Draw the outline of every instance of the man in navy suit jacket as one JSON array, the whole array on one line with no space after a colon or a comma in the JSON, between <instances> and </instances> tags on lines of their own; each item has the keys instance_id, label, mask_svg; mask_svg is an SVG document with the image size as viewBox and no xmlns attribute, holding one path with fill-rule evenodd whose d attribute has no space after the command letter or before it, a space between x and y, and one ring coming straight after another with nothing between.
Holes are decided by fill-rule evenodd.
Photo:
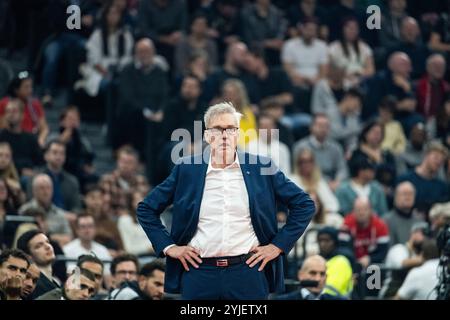
<instances>
[{"instance_id":1,"label":"man in navy suit jacket","mask_svg":"<svg viewBox=\"0 0 450 320\"><path fill-rule=\"evenodd\" d=\"M283 260L280 255L288 253L307 227L315 211L314 204L308 195L271 164L270 159L237 151L240 115L230 103L221 103L209 108L205 114L205 139L210 145L201 155L184 158L177 162L169 177L159 185L138 205L137 217L153 246L158 257L167 257L165 280L165 291L169 293L181 293L182 299L267 299L269 292L284 292ZM287 222L280 231L277 227L276 213L277 202L284 204L289 210ZM170 234L160 221L160 215L169 204L173 204L173 220Z\"/></svg>"}]
</instances>

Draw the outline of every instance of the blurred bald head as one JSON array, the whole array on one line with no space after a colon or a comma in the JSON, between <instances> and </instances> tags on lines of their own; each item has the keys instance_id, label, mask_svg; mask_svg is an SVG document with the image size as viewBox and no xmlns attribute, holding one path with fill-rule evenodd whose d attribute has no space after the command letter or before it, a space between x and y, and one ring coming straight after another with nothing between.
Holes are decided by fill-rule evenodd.
<instances>
[{"instance_id":1,"label":"blurred bald head","mask_svg":"<svg viewBox=\"0 0 450 320\"><path fill-rule=\"evenodd\" d=\"M363 227L367 226L370 221L370 219L372 214L372 210L370 201L368 197L359 197L355 199L355 200L353 208L353 212L355 216L357 224L362 227Z\"/></svg>"},{"instance_id":2,"label":"blurred bald head","mask_svg":"<svg viewBox=\"0 0 450 320\"><path fill-rule=\"evenodd\" d=\"M301 281L310 280L319 282L317 287L307 287L308 290L313 293L318 294L322 291L325 285L326 279L326 260L322 257L318 255L313 255L305 259L301 268L299 271L298 278Z\"/></svg>"},{"instance_id":3,"label":"blurred bald head","mask_svg":"<svg viewBox=\"0 0 450 320\"><path fill-rule=\"evenodd\" d=\"M39 174L34 177L32 184L32 190L33 196L37 201L40 204L45 207L49 207L52 201L53 191L53 184L51 178L46 174Z\"/></svg>"},{"instance_id":4,"label":"blurred bald head","mask_svg":"<svg viewBox=\"0 0 450 320\"><path fill-rule=\"evenodd\" d=\"M226 57L227 63L230 63L238 67L242 66L246 60L246 57L248 53L248 49L245 43L241 42L234 42L228 46Z\"/></svg>"},{"instance_id":5,"label":"blurred bald head","mask_svg":"<svg viewBox=\"0 0 450 320\"><path fill-rule=\"evenodd\" d=\"M395 74L397 74L403 77L408 78L412 70L411 63L411 61L409 57L406 53L402 52L395 52L390 55L388 62L388 68Z\"/></svg>"},{"instance_id":6,"label":"blurred bald head","mask_svg":"<svg viewBox=\"0 0 450 320\"><path fill-rule=\"evenodd\" d=\"M432 54L427 60L427 71L429 75L432 79L439 80L443 79L446 69L446 62L444 57L440 54Z\"/></svg>"},{"instance_id":7,"label":"blurred bald head","mask_svg":"<svg viewBox=\"0 0 450 320\"><path fill-rule=\"evenodd\" d=\"M420 34L420 30L419 26L417 22L414 18L410 17L405 17L402 21L401 28L401 32L403 40L409 43L416 43Z\"/></svg>"},{"instance_id":8,"label":"blurred bald head","mask_svg":"<svg viewBox=\"0 0 450 320\"><path fill-rule=\"evenodd\" d=\"M155 50L154 45L152 40L148 38L143 38L136 43L135 48L135 57L138 63L139 63L144 67L148 67L152 65L153 63L153 59L155 54Z\"/></svg>"}]
</instances>

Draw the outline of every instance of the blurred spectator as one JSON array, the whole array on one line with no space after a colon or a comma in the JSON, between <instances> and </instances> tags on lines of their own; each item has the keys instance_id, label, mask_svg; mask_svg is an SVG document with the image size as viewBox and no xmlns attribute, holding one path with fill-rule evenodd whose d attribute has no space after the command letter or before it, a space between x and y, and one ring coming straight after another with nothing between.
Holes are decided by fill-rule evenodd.
<instances>
[{"instance_id":1,"label":"blurred spectator","mask_svg":"<svg viewBox=\"0 0 450 320\"><path fill-rule=\"evenodd\" d=\"M194 121L200 121L201 123L205 110L205 102L200 99L202 90L200 80L194 76L188 75L183 78L180 91L168 104L164 112L164 116L162 124L164 132L163 136L164 138L164 143L170 142L172 133L177 129L183 129L188 130L193 139L195 126Z\"/></svg>"},{"instance_id":2,"label":"blurred spectator","mask_svg":"<svg viewBox=\"0 0 450 320\"><path fill-rule=\"evenodd\" d=\"M341 181L345 180L348 176L348 170L342 147L332 139L330 137L330 119L325 114L317 113L314 117L311 127L311 135L301 140L294 145L293 154L297 155L301 149L307 148L313 151L315 159L322 173L333 191L337 188ZM333 162L329 160L333 158Z\"/></svg>"},{"instance_id":3,"label":"blurred spectator","mask_svg":"<svg viewBox=\"0 0 450 320\"><path fill-rule=\"evenodd\" d=\"M164 284L165 268L164 264L158 261L153 261L143 266L140 270L138 280L122 283L122 285L110 294L111 300L160 300L163 298L164 290Z\"/></svg>"},{"instance_id":4,"label":"blurred spectator","mask_svg":"<svg viewBox=\"0 0 450 320\"><path fill-rule=\"evenodd\" d=\"M437 175L448 157L448 151L440 142L431 142L428 146L426 150L425 156L421 164L414 169L409 171L398 178L398 183L405 181L410 181L415 186L416 190L415 204L418 210L426 214L434 203L447 201L449 198L449 191L445 182L437 177Z\"/></svg>"},{"instance_id":5,"label":"blurred spectator","mask_svg":"<svg viewBox=\"0 0 450 320\"><path fill-rule=\"evenodd\" d=\"M449 13L450 5L448 0L444 6L444 10L441 11L437 22L432 29L429 40L428 45L431 50L443 53L447 53L450 52L450 38L449 17Z\"/></svg>"},{"instance_id":6,"label":"blurred spectator","mask_svg":"<svg viewBox=\"0 0 450 320\"><path fill-rule=\"evenodd\" d=\"M4 178L0 178L0 250L4 244L8 247L10 247L13 234L14 227L7 223L5 223L5 219L7 215L18 215L18 209L23 202L25 198L23 193L16 194L12 191L7 182Z\"/></svg>"},{"instance_id":7,"label":"blurred spectator","mask_svg":"<svg viewBox=\"0 0 450 320\"><path fill-rule=\"evenodd\" d=\"M254 47L246 56L246 62L245 67L252 77L252 81L246 81L247 88L251 102L259 104L264 99L274 99L283 106L291 105L293 101L292 88L289 78L284 70L278 67L269 67L266 62L266 58L260 47Z\"/></svg>"},{"instance_id":8,"label":"blurred spectator","mask_svg":"<svg viewBox=\"0 0 450 320\"><path fill-rule=\"evenodd\" d=\"M275 132L276 128L275 120L267 114L261 114L258 118L258 138L249 142L247 146L247 151L250 153L269 157L278 168L286 175L291 175L291 155L287 146L279 140L278 132Z\"/></svg>"},{"instance_id":9,"label":"blurred spectator","mask_svg":"<svg viewBox=\"0 0 450 320\"><path fill-rule=\"evenodd\" d=\"M404 152L398 155L398 163L400 167L399 172L404 172L413 169L421 163L425 155L425 147L428 140L428 135L425 126L423 122L418 122L411 128L409 138L406 145Z\"/></svg>"},{"instance_id":10,"label":"blurred spectator","mask_svg":"<svg viewBox=\"0 0 450 320\"><path fill-rule=\"evenodd\" d=\"M276 297L277 300L344 300L344 297L337 295L332 295L323 289L326 289L327 269L326 260L318 255L307 257L298 272L298 279L300 283L308 281L316 282L316 285L308 284L299 288L298 290Z\"/></svg>"},{"instance_id":11,"label":"blurred spectator","mask_svg":"<svg viewBox=\"0 0 450 320\"><path fill-rule=\"evenodd\" d=\"M445 102L440 105L439 106L436 113L436 116L429 119L428 124L427 123L431 136L441 140L442 143L448 148L450 148L450 93L446 98Z\"/></svg>"},{"instance_id":12,"label":"blurred spectator","mask_svg":"<svg viewBox=\"0 0 450 320\"><path fill-rule=\"evenodd\" d=\"M51 178L53 185L53 192L52 201L54 205L62 209L72 212L78 212L81 208L81 200L80 187L77 178L71 174L65 171L63 167L66 159L66 148L65 144L57 140L50 140L46 145L44 156L46 162L46 166L42 172L46 174ZM29 185L30 193L31 195L31 182Z\"/></svg>"},{"instance_id":13,"label":"blurred spectator","mask_svg":"<svg viewBox=\"0 0 450 320\"><path fill-rule=\"evenodd\" d=\"M247 91L242 81L235 79L229 79L224 82L222 89L222 96L219 100L224 101L231 102L238 112L239 112L243 115L240 121L240 133L239 137L238 144L242 149L251 141L257 138L257 131L256 133L257 126L256 119L254 111L251 106L248 98Z\"/></svg>"},{"instance_id":14,"label":"blurred spectator","mask_svg":"<svg viewBox=\"0 0 450 320\"><path fill-rule=\"evenodd\" d=\"M156 63L154 46L150 39L144 38L136 43L134 62L126 66L119 75L117 115L117 128L115 132L116 141L112 144L114 148L130 143L139 151L142 159L146 159L147 177L154 175L154 158L157 153L158 141L163 112L167 102L169 89L168 84L167 73Z\"/></svg>"},{"instance_id":15,"label":"blurred spectator","mask_svg":"<svg viewBox=\"0 0 450 320\"><path fill-rule=\"evenodd\" d=\"M395 298L405 300L435 300L437 295L435 288L438 283L437 271L439 263L439 252L435 240L430 239L423 242L422 257L424 261L422 265L411 270L408 274L400 289L399 289Z\"/></svg>"},{"instance_id":16,"label":"blurred spectator","mask_svg":"<svg viewBox=\"0 0 450 320\"><path fill-rule=\"evenodd\" d=\"M298 30L297 25L303 21L308 18L314 18L318 20L319 26L319 38L325 41L327 40L329 32L328 26L326 24L326 20L325 13L322 7L318 6L316 0L298 0L300 1L295 1L287 11L287 16L289 24L288 32L290 37L294 37L298 35Z\"/></svg>"},{"instance_id":17,"label":"blurred spectator","mask_svg":"<svg viewBox=\"0 0 450 320\"><path fill-rule=\"evenodd\" d=\"M80 112L77 106L70 105L61 112L59 119L59 128L58 133L54 133L50 134L48 140L52 140L57 139L65 145L66 160L64 163L64 169L68 172L77 177L83 191L85 185L97 181L98 177L92 164L95 155L91 145L87 138L83 136L80 130Z\"/></svg>"},{"instance_id":18,"label":"blurred spectator","mask_svg":"<svg viewBox=\"0 0 450 320\"><path fill-rule=\"evenodd\" d=\"M113 172L102 175L100 182L100 187L102 188L103 192L110 195L111 203L111 209L117 214L120 209L128 209L128 196L135 191L140 191L146 194L149 190L149 186L146 178L138 172L138 166L139 164L137 152L132 147L124 146L118 150L116 154L117 156L116 168Z\"/></svg>"},{"instance_id":19,"label":"blurred spectator","mask_svg":"<svg viewBox=\"0 0 450 320\"><path fill-rule=\"evenodd\" d=\"M329 110L336 107L338 103L342 98L344 94L344 81L345 69L342 67L338 67L335 63L331 62L328 67L326 74L326 78L320 80L315 84L312 95L311 106L311 110L313 114L321 113L325 113Z\"/></svg>"},{"instance_id":20,"label":"blurred spectator","mask_svg":"<svg viewBox=\"0 0 450 320\"><path fill-rule=\"evenodd\" d=\"M427 73L418 81L417 88L417 111L427 120L431 120L438 115L438 111L444 103L447 95L450 91L450 84L443 79L446 71L446 62L444 57L440 54L433 54L426 60L426 69Z\"/></svg>"},{"instance_id":21,"label":"blurred spectator","mask_svg":"<svg viewBox=\"0 0 450 320\"><path fill-rule=\"evenodd\" d=\"M103 10L100 20L100 24L91 35L86 44L87 56L87 63L81 66L80 71L84 78L75 84L75 89L83 88L87 94L94 97L108 89L109 84L116 73L132 60L132 53L134 42L131 32L124 26L123 14L118 7L111 2Z\"/></svg>"},{"instance_id":22,"label":"blurred spectator","mask_svg":"<svg viewBox=\"0 0 450 320\"><path fill-rule=\"evenodd\" d=\"M295 183L308 193L317 195L324 207L323 210L325 214L322 218L331 217L339 212L339 203L336 197L326 181L323 177L320 169L316 162L313 151L307 148L302 148L294 156L294 174L291 179ZM333 215L328 216L329 212ZM341 227L339 225L335 227Z\"/></svg>"},{"instance_id":23,"label":"blurred spectator","mask_svg":"<svg viewBox=\"0 0 450 320\"><path fill-rule=\"evenodd\" d=\"M46 217L46 222L51 239L58 242L62 247L72 239L72 232L65 211L57 207L52 203L53 191L53 184L51 178L45 174L38 174L33 178L32 185L32 199L20 207L19 212L22 213L31 208L39 208L44 210Z\"/></svg>"},{"instance_id":24,"label":"blurred spectator","mask_svg":"<svg viewBox=\"0 0 450 320\"><path fill-rule=\"evenodd\" d=\"M393 190L392 189L395 183L396 175L396 161L394 156L390 151L382 149L382 144L384 137L384 127L379 121L369 121L363 128L358 138L358 147L352 152L352 157L365 157L375 164L376 171L375 176L376 180L384 187L384 190L388 199L392 199Z\"/></svg>"},{"instance_id":25,"label":"blurred spectator","mask_svg":"<svg viewBox=\"0 0 450 320\"><path fill-rule=\"evenodd\" d=\"M52 266L56 258L53 247L45 234L41 231L36 230L32 230L23 234L17 241L17 248L29 255L40 270L40 275L35 288L30 297L32 301L41 295L54 289L60 287L60 281L54 277L53 268Z\"/></svg>"},{"instance_id":26,"label":"blurred spectator","mask_svg":"<svg viewBox=\"0 0 450 320\"><path fill-rule=\"evenodd\" d=\"M384 128L383 136L383 140L381 145L382 149L390 152L397 156L402 154L405 150L407 141L402 127L400 123L394 119L395 113L397 106L397 101L395 97L391 96L385 96L380 102L378 106L378 112L379 116L378 120Z\"/></svg>"},{"instance_id":27,"label":"blurred spectator","mask_svg":"<svg viewBox=\"0 0 450 320\"><path fill-rule=\"evenodd\" d=\"M43 147L45 143L46 138L49 133L49 129L45 115L45 112L39 100L33 97L33 81L30 74L26 71L22 71L10 83L8 91L8 96L0 100L0 119L4 116L8 102L12 99L18 99L24 105L23 116L21 124L21 129L25 132L34 134L37 138L40 146ZM8 127L8 123L2 122L2 128Z\"/></svg>"},{"instance_id":28,"label":"blurred spectator","mask_svg":"<svg viewBox=\"0 0 450 320\"><path fill-rule=\"evenodd\" d=\"M79 256L77 262L76 266L81 269L85 269L89 271L94 275L95 279L95 290L92 296L91 300L103 300L106 296L102 289L102 287L104 276L104 270L105 270L103 262L99 258L94 255L89 254Z\"/></svg>"},{"instance_id":29,"label":"blurred spectator","mask_svg":"<svg viewBox=\"0 0 450 320\"><path fill-rule=\"evenodd\" d=\"M353 244L355 257L364 270L366 268L371 264L384 262L389 246L389 231L387 226L383 220L372 210L371 204L368 198L361 196L355 199L354 204L353 211L345 217L344 222L343 229L349 232L353 240Z\"/></svg>"},{"instance_id":30,"label":"blurred spectator","mask_svg":"<svg viewBox=\"0 0 450 320\"><path fill-rule=\"evenodd\" d=\"M12 159L12 151L9 143L5 142L0 142L0 178L4 179L12 195L19 199L24 200L25 195L21 189L19 177L16 167Z\"/></svg>"},{"instance_id":31,"label":"blurred spectator","mask_svg":"<svg viewBox=\"0 0 450 320\"><path fill-rule=\"evenodd\" d=\"M340 0L338 1L333 1L334 6L331 7L327 13L327 21L330 33L329 36L329 40L333 41L337 40L342 29L342 21L348 18L352 18L358 21L362 21L363 17L361 12L357 9L355 0ZM361 24L362 31L363 29ZM365 22L365 15L364 20Z\"/></svg>"},{"instance_id":32,"label":"blurred spectator","mask_svg":"<svg viewBox=\"0 0 450 320\"><path fill-rule=\"evenodd\" d=\"M114 258L111 264L111 274L113 278L113 288L120 288L123 283L129 281L136 281L139 270L139 263L137 257L133 255L129 254L123 254ZM111 292L109 296L111 298Z\"/></svg>"},{"instance_id":33,"label":"blurred spectator","mask_svg":"<svg viewBox=\"0 0 450 320\"><path fill-rule=\"evenodd\" d=\"M342 182L336 191L336 196L339 201L341 214L346 215L352 211L356 199L360 197L368 197L371 206L378 216L383 216L387 211L386 197L381 185L374 179L375 175L375 165L371 160L366 157L352 157L349 162L349 164L351 179Z\"/></svg>"},{"instance_id":34,"label":"blurred spectator","mask_svg":"<svg viewBox=\"0 0 450 320\"><path fill-rule=\"evenodd\" d=\"M140 224L138 223L136 215L136 211L138 203L146 196L142 193L137 191L129 194L129 209L126 214L122 214L118 219L117 226L124 244L124 250L129 253L136 255L140 255L153 254L154 252L153 248Z\"/></svg>"},{"instance_id":35,"label":"blurred spectator","mask_svg":"<svg viewBox=\"0 0 450 320\"><path fill-rule=\"evenodd\" d=\"M430 53L428 47L421 42L419 25L415 19L411 17L406 17L402 19L400 33L401 31L401 42L388 50L388 55L393 52L403 52L407 54L411 60L412 66L411 78L415 80L421 77L425 72L425 62Z\"/></svg>"},{"instance_id":36,"label":"blurred spectator","mask_svg":"<svg viewBox=\"0 0 450 320\"><path fill-rule=\"evenodd\" d=\"M32 262L28 268L27 271L25 279L23 283L22 291L21 292L21 296L23 300L31 300L30 298L36 287L40 276L40 271L37 265L33 262Z\"/></svg>"},{"instance_id":37,"label":"blurred spectator","mask_svg":"<svg viewBox=\"0 0 450 320\"><path fill-rule=\"evenodd\" d=\"M34 173L33 169L42 164L42 153L36 137L32 134L23 131L21 127L23 116L23 104L19 100L15 99L9 101L5 109L4 120L6 124L6 127L0 131L0 142L8 142L12 150L13 161L16 166L19 175L29 177L33 175Z\"/></svg>"},{"instance_id":38,"label":"blurred spectator","mask_svg":"<svg viewBox=\"0 0 450 320\"><path fill-rule=\"evenodd\" d=\"M354 18L349 18L343 21L342 33L339 39L329 45L330 62L335 64L336 66L345 70L344 88L357 87L362 79L372 76L375 72L375 68L373 58L373 54L371 48L363 41L359 37L359 28L358 21Z\"/></svg>"},{"instance_id":39,"label":"blurred spectator","mask_svg":"<svg viewBox=\"0 0 450 320\"><path fill-rule=\"evenodd\" d=\"M80 269L78 272L74 271L68 278L64 284L63 288L57 288L45 293L37 298L36 300L88 300L94 295L95 291L95 277L89 270L85 269Z\"/></svg>"},{"instance_id":40,"label":"blurred spectator","mask_svg":"<svg viewBox=\"0 0 450 320\"><path fill-rule=\"evenodd\" d=\"M287 28L287 21L284 19L283 14L278 8L271 4L271 0L257 0L253 3L247 4L241 11L241 21L240 30L242 35L242 39L247 45L251 46L256 43L261 44L262 46L269 65L278 65L280 61L279 62L280 51L283 45L283 41Z\"/></svg>"},{"instance_id":41,"label":"blurred spectator","mask_svg":"<svg viewBox=\"0 0 450 320\"><path fill-rule=\"evenodd\" d=\"M187 29L188 21L187 8L184 0L141 0L138 12L138 35L141 37L148 37L154 41L158 52L168 60L170 65L173 66L173 62L175 48L180 42Z\"/></svg>"},{"instance_id":42,"label":"blurred spectator","mask_svg":"<svg viewBox=\"0 0 450 320\"><path fill-rule=\"evenodd\" d=\"M110 261L112 258L106 247L94 241L96 233L96 225L93 217L87 214L81 214L77 216L75 227L76 238L70 242L66 244L63 248L65 256L70 259L78 259L79 256L93 253L98 258L105 261ZM71 273L75 267L75 263L67 263L67 272ZM105 267L109 267L108 263Z\"/></svg>"},{"instance_id":43,"label":"blurred spectator","mask_svg":"<svg viewBox=\"0 0 450 320\"><path fill-rule=\"evenodd\" d=\"M117 225L114 214L111 209L106 207L107 202L110 202L110 195L103 192L99 186L95 185L91 185L87 187L84 199L85 207L85 213L94 217L96 229L96 234L94 240L108 248L110 255L114 257L123 247L122 240Z\"/></svg>"},{"instance_id":44,"label":"blurred spectator","mask_svg":"<svg viewBox=\"0 0 450 320\"><path fill-rule=\"evenodd\" d=\"M387 0L388 6L387 11L382 14L381 23L384 27L379 30L379 38L380 46L384 48L392 47L400 43L401 35L401 27L403 19L407 16L406 10L407 4L407 0Z\"/></svg>"},{"instance_id":45,"label":"blurred spectator","mask_svg":"<svg viewBox=\"0 0 450 320\"><path fill-rule=\"evenodd\" d=\"M329 119L332 119L331 123L330 137L340 143L343 147L346 152L352 147L356 145L358 135L361 130L361 124L360 116L362 108L362 96L358 89L349 89L348 91L344 92L342 98L338 103L338 105L325 111Z\"/></svg>"},{"instance_id":46,"label":"blurred spectator","mask_svg":"<svg viewBox=\"0 0 450 320\"><path fill-rule=\"evenodd\" d=\"M0 254L0 290L4 295L5 300L21 300L21 293L23 289L27 271L30 265L30 263L24 252L21 250L14 249L10 250L8 249Z\"/></svg>"},{"instance_id":47,"label":"blurred spectator","mask_svg":"<svg viewBox=\"0 0 450 320\"><path fill-rule=\"evenodd\" d=\"M207 102L219 95L225 81L231 78L235 78L243 81L245 77L248 81L248 74L246 70L247 56L249 54L247 46L243 42L237 41L229 44L226 50L225 59L223 66L211 74L207 81L207 88L208 92L205 92L205 98Z\"/></svg>"},{"instance_id":48,"label":"blurred spectator","mask_svg":"<svg viewBox=\"0 0 450 320\"><path fill-rule=\"evenodd\" d=\"M294 87L294 95L295 106L298 111L309 113L310 111L311 91L313 87L319 80L325 76L326 66L328 62L326 43L321 40L317 39L317 22L313 19L306 19L298 28L302 37L297 37L287 40L284 44L282 49L281 58L284 68L289 76Z\"/></svg>"},{"instance_id":49,"label":"blurred spectator","mask_svg":"<svg viewBox=\"0 0 450 320\"><path fill-rule=\"evenodd\" d=\"M351 253L346 252L339 247L338 230L334 227L330 226L326 226L318 230L317 239L319 247L319 254L327 260L327 274L326 287L325 291L331 294L338 292L340 295L348 297L350 296L353 289L353 272L351 263L348 257ZM335 290L329 290L328 288L331 288Z\"/></svg>"},{"instance_id":50,"label":"blurred spectator","mask_svg":"<svg viewBox=\"0 0 450 320\"><path fill-rule=\"evenodd\" d=\"M289 127L282 123L282 119L284 115L285 109L278 99L274 97L270 97L261 101L260 107L261 113L265 113L272 117L275 121L276 129L280 130L279 131L279 137L280 141L288 146L289 150L291 150L294 143L294 137L292 132Z\"/></svg>"},{"instance_id":51,"label":"blurred spectator","mask_svg":"<svg viewBox=\"0 0 450 320\"><path fill-rule=\"evenodd\" d=\"M407 181L397 184L395 191L394 208L383 217L389 228L390 240L391 246L400 243L405 243L409 236L411 228L414 224L423 220L418 216L414 206L416 190L413 184Z\"/></svg>"},{"instance_id":52,"label":"blurred spectator","mask_svg":"<svg viewBox=\"0 0 450 320\"><path fill-rule=\"evenodd\" d=\"M431 226L431 229L434 235L437 235L438 233L445 225L450 224L450 202L447 202L443 203L438 203L433 205L431 209L429 214L429 218Z\"/></svg>"},{"instance_id":53,"label":"blurred spectator","mask_svg":"<svg viewBox=\"0 0 450 320\"><path fill-rule=\"evenodd\" d=\"M194 56L198 51L204 53L209 68L214 69L218 64L218 56L216 43L209 37L208 30L208 21L205 15L197 15L192 18L190 28L190 32L188 36L182 38L175 48L175 69L174 71L175 75L180 75L185 73L188 67L189 62L192 56Z\"/></svg>"}]
</instances>

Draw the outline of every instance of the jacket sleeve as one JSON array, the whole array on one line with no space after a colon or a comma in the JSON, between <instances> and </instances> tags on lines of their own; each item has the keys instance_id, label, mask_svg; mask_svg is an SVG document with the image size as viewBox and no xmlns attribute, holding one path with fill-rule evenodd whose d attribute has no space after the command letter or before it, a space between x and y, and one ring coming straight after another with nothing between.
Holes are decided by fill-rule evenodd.
<instances>
[{"instance_id":1,"label":"jacket sleeve","mask_svg":"<svg viewBox=\"0 0 450 320\"><path fill-rule=\"evenodd\" d=\"M315 211L315 205L307 193L306 193L290 180L278 169L275 174L271 176L273 186L277 201L279 201L286 205L289 211L286 224L276 235L272 241L273 244L282 250L286 254L290 251L296 242L304 232L310 222Z\"/></svg>"},{"instance_id":2,"label":"jacket sleeve","mask_svg":"<svg viewBox=\"0 0 450 320\"><path fill-rule=\"evenodd\" d=\"M137 216L138 220L151 242L155 250L155 254L160 257L164 257L163 249L170 245L175 244L168 231L161 221L160 214L172 203L177 184L178 178L179 165L176 165L167 179L155 188L146 196L144 200L139 203L137 209Z\"/></svg>"}]
</instances>

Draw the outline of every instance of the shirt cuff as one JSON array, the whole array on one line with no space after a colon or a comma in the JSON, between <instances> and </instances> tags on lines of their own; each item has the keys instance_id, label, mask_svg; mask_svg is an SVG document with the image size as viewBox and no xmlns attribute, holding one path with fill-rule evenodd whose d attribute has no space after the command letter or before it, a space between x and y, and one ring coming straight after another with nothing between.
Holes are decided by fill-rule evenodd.
<instances>
[{"instance_id":1,"label":"shirt cuff","mask_svg":"<svg viewBox=\"0 0 450 320\"><path fill-rule=\"evenodd\" d=\"M166 255L167 250L171 248L172 247L176 246L177 245L173 244L171 245L170 245L164 248L163 251L164 255Z\"/></svg>"}]
</instances>

